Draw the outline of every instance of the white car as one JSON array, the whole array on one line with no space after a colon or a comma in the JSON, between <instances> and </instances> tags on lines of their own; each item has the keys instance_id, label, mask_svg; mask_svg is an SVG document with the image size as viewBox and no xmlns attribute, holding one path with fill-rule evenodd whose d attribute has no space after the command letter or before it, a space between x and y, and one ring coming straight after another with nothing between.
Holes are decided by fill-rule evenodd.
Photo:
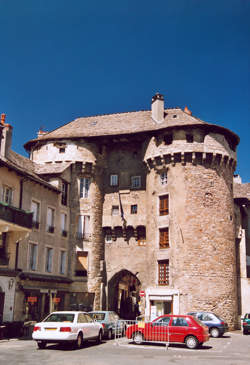
<instances>
[{"instance_id":1,"label":"white car","mask_svg":"<svg viewBox=\"0 0 250 365\"><path fill-rule=\"evenodd\" d=\"M47 343L74 343L77 348L81 348L85 340L96 340L97 344L101 342L103 335L103 329L101 324L97 322L93 321L89 314L85 312L75 311L60 311L56 312L53 312L48 316L41 322L35 324L32 335L32 338L36 341L39 348L44 349Z\"/></svg>"}]
</instances>

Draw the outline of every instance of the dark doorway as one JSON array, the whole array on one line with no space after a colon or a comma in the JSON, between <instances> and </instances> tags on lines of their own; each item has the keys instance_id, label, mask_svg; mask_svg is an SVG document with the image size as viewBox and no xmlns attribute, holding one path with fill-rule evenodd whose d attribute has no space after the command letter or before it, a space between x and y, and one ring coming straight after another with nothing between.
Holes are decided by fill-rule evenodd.
<instances>
[{"instance_id":1,"label":"dark doorway","mask_svg":"<svg viewBox=\"0 0 250 365\"><path fill-rule=\"evenodd\" d=\"M141 286L140 282L136 275L127 270L121 270L110 279L108 285L108 309L117 312L121 318L126 319L135 319L139 315L138 304L140 299L139 297L139 293Z\"/></svg>"}]
</instances>

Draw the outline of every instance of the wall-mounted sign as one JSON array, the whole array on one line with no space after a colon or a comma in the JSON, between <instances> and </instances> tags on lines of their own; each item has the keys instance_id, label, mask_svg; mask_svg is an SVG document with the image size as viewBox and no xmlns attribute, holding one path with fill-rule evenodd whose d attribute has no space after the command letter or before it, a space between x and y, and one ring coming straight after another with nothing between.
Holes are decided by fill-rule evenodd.
<instances>
[{"instance_id":1,"label":"wall-mounted sign","mask_svg":"<svg viewBox=\"0 0 250 365\"><path fill-rule=\"evenodd\" d=\"M37 302L37 297L33 297L31 296L27 298L27 301L33 304L33 303Z\"/></svg>"},{"instance_id":2,"label":"wall-mounted sign","mask_svg":"<svg viewBox=\"0 0 250 365\"><path fill-rule=\"evenodd\" d=\"M61 299L62 298L56 297L54 298L53 299L54 304L55 303L59 303Z\"/></svg>"},{"instance_id":3,"label":"wall-mounted sign","mask_svg":"<svg viewBox=\"0 0 250 365\"><path fill-rule=\"evenodd\" d=\"M145 297L145 291L141 290L139 293L140 298L141 297Z\"/></svg>"}]
</instances>

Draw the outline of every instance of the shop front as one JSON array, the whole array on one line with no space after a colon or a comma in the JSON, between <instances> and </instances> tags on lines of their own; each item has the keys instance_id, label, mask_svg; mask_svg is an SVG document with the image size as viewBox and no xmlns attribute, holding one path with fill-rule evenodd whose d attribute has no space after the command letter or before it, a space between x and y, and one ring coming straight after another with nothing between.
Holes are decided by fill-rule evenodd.
<instances>
[{"instance_id":1,"label":"shop front","mask_svg":"<svg viewBox=\"0 0 250 365\"><path fill-rule=\"evenodd\" d=\"M145 292L146 297L145 300L145 317L151 321L160 316L166 314L179 314L179 290L160 288L148 288Z\"/></svg>"}]
</instances>

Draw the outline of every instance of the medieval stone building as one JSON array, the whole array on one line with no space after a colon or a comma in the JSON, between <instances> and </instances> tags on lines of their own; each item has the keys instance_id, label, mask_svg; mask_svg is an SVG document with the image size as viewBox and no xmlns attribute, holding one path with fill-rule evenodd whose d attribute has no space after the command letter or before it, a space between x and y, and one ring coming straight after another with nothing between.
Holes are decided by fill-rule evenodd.
<instances>
[{"instance_id":1,"label":"medieval stone building","mask_svg":"<svg viewBox=\"0 0 250 365\"><path fill-rule=\"evenodd\" d=\"M188 108L165 108L163 96L157 93L153 98L150 111L144 111L79 118L51 132L39 132L38 137L26 143L25 147L30 155L31 168L34 174L67 195L68 234L67 259L67 277L70 281L66 300L67 308L90 308L115 310L124 318L134 318L139 310L150 318L165 313L185 313L192 310L212 310L225 318L231 327L236 326L241 309L239 303L243 295L241 282L244 282L244 290L248 293L250 286L247 265L249 233L242 214L248 210L249 202L246 191L239 193L238 200L234 202L234 187L233 178L236 165L236 149L239 137L226 128L207 123L192 115ZM247 232L241 244L244 249L236 248L238 230ZM240 279L239 264L245 273L245 281ZM62 208L50 202L55 211ZM42 274L42 267L36 270L37 274Z\"/></svg>"}]
</instances>

